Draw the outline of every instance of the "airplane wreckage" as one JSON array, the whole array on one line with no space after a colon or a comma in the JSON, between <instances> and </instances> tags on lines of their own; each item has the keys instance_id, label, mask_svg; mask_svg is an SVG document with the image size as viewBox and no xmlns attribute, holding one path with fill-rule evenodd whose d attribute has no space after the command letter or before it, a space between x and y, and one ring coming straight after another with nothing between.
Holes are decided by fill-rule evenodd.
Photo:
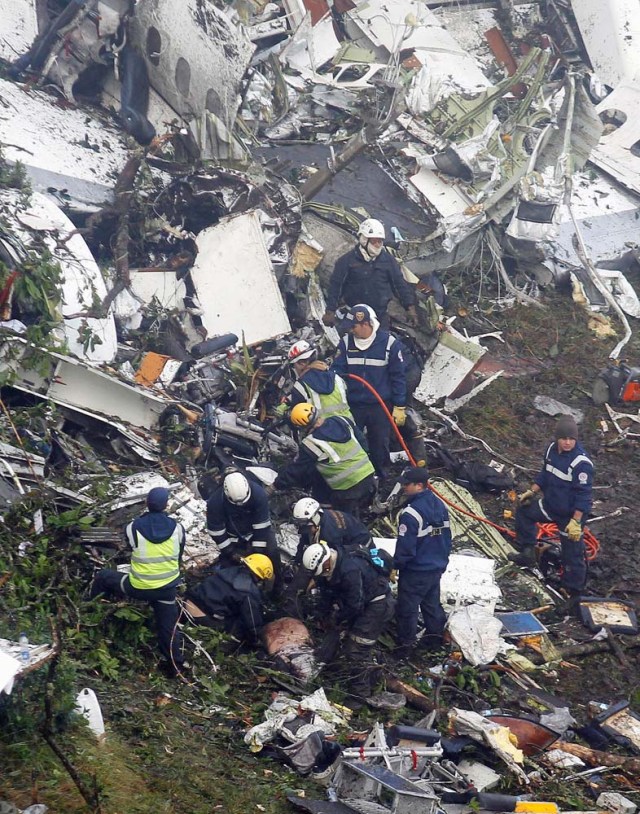
<instances>
[{"instance_id":1,"label":"airplane wreckage","mask_svg":"<svg viewBox=\"0 0 640 814\"><path fill-rule=\"evenodd\" d=\"M0 25L0 161L0 371L7 396L2 427L22 404L42 404L41 414L0 445L0 500L5 511L44 484L58 505L91 507L81 483L95 475L111 477L111 491L100 512L114 519L107 529L84 529L81 536L89 556L99 561L105 548L118 548L122 513L139 511L151 485L171 488L171 509L188 529L187 568L208 566L217 554L206 529L203 482L232 462L251 469L268 486L276 475L268 462L295 454L296 440L273 413L293 383L286 352L296 339L307 339L331 357L340 335L322 322L328 280L337 258L352 246L358 223L369 216L384 220L390 245L418 299L418 325L408 325L400 308L391 304L391 323L410 353L416 418L427 436L443 426L460 431L452 415L500 375L528 375L484 345L501 334L468 336L445 317L447 273L467 267L497 276L502 294L494 304L541 306L544 287L569 282L574 298L600 316L599 329L616 319L625 332L593 390L614 423L638 418L618 411L640 400L640 371L619 360L640 305L624 271L639 261L636 241L640 166L637 77L640 32L624 26L628 4L587 0L465 5L415 0L298 0L217 4L211 0L53 0L45 10L31 0L6 0ZM464 796L480 764L452 766L429 719L411 734L373 730L356 755L345 750L337 774L324 737L346 722L321 691L298 702L277 698L271 719L247 732L246 743L256 751L286 729L286 762L320 773L330 765L338 799L392 800L391 811L433 811L443 793ZM498 623L488 652L464 634L493 616L499 594L493 569L513 549L497 530L466 528L464 512L451 511L457 539L483 553L471 563L454 557L446 588L451 616L461 613L456 640L471 664L487 664L496 656L505 622ZM507 723L453 708L451 730L494 749L512 773L523 779L523 753L504 732ZM318 674L306 630L271 632L266 649L302 681ZM483 510L462 485L440 483L450 500L476 515ZM318 725L303 737L290 729L296 716ZM278 544L292 557L291 528L281 525ZM110 462L136 467L136 475L110 475ZM376 510L382 516L392 504L378 495ZM566 731L552 726L546 749ZM572 751L560 740L558 763ZM56 475L72 471L64 486Z\"/></svg>"}]
</instances>

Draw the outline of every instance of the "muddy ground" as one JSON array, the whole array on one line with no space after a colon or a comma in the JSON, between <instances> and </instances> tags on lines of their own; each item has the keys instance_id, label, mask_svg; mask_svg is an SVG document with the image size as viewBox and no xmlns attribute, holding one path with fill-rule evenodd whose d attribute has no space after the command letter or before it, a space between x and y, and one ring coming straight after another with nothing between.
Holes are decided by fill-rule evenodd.
<instances>
[{"instance_id":1,"label":"muddy ground","mask_svg":"<svg viewBox=\"0 0 640 814\"><path fill-rule=\"evenodd\" d=\"M202 655L194 654L196 680L188 684L170 681L157 673L155 646L146 615L112 603L91 610L81 595L90 570L86 563L73 569L65 558L65 579L41 577L44 593L57 589L63 598L60 613L65 619L65 657L56 677L44 673L17 688L11 702L22 717L10 717L11 735L1 747L0 797L23 807L34 801L47 803L54 812L209 814L214 811L280 813L291 810L286 795L301 789L308 797L324 798L324 791L266 755L252 755L242 740L246 726L260 722L274 692L298 688L258 654L246 652L211 631L188 630L193 639L201 642L220 669L214 673ZM592 526L602 548L590 574L589 592L637 601L640 592L637 513L640 481L636 441L620 439L609 422L607 431L600 424L606 413L589 400L592 382L616 340L597 338L588 326L589 314L556 290L543 293L544 310L521 306L501 310L492 305L490 288L476 305L476 278L470 273L448 281L451 300L446 314L457 315L455 326L472 334L503 330L505 343L487 339L492 354L527 374L500 378L454 416L465 433L484 439L499 457L529 470L517 472L517 489L527 487L553 434L554 419L533 409L532 397L545 394L585 412L581 439L596 463L595 514L606 514L626 505L630 511ZM535 681L546 691L566 699L580 725L589 720L588 701L612 702L629 699L640 708L638 682L639 650L629 649L626 668L608 652L536 672ZM464 667L458 677L446 681L439 692L437 726L445 733L448 709L455 705L480 711L496 707L523 712L538 711L526 692L506 675L492 678L490 671ZM72 690L89 685L99 694L107 726L107 741L99 746L67 711L55 719L54 738L86 789L84 801L68 771L41 736L40 706L54 680ZM449 654L417 656L410 665L397 666L391 648L382 647L380 681L393 672L433 698L429 668L448 660ZM587 782L564 783L551 773L529 789L536 799L552 799L565 809L594 808ZM543 618L556 645L588 640L591 634L577 622L553 610ZM364 731L375 721L413 723L424 714L408 707L395 713L358 712L353 721L354 731ZM488 463L491 457L479 446L447 432L438 440L467 459ZM514 508L508 496L477 495L489 519L502 524L505 510ZM536 604L535 597L516 592L508 571L500 578L508 607L527 609ZM633 782L618 772L604 775L608 787L634 796ZM320 680L332 700L343 700L340 677L329 673ZM632 361L640 361L640 340L635 335L624 354ZM523 792L500 765L493 763L505 776L500 790ZM443 427L422 408L430 433ZM433 475L445 474L434 466Z\"/></svg>"}]
</instances>

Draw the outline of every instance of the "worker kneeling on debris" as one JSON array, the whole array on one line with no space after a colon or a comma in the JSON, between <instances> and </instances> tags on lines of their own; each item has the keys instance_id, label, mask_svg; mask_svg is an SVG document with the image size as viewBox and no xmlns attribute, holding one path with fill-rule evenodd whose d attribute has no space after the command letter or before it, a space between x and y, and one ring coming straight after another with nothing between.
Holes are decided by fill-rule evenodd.
<instances>
[{"instance_id":1,"label":"worker kneeling on debris","mask_svg":"<svg viewBox=\"0 0 640 814\"><path fill-rule=\"evenodd\" d=\"M586 555L583 537L584 526L592 505L593 465L585 450L578 441L578 426L571 416L565 415L558 420L555 432L555 441L550 444L545 454L543 467L532 486L518 496L519 505L516 514L516 545L521 552L508 558L522 566L531 566L536 564L537 523L553 522L557 525L561 539L562 584L572 599L577 598L585 587L587 575Z\"/></svg>"},{"instance_id":2,"label":"worker kneeling on debris","mask_svg":"<svg viewBox=\"0 0 640 814\"><path fill-rule=\"evenodd\" d=\"M185 613L192 623L222 630L252 645L257 644L264 624L263 609L263 597L274 577L274 570L271 560L264 554L251 554L241 559L240 564L217 571L198 585L188 590L184 607Z\"/></svg>"},{"instance_id":3,"label":"worker kneeling on debris","mask_svg":"<svg viewBox=\"0 0 640 814\"><path fill-rule=\"evenodd\" d=\"M374 492L374 468L367 454L355 436L353 425L342 416L331 416L326 419L319 418L317 409L311 403L301 403L292 408L289 418L292 425L301 429L304 435L300 443L298 457L280 472L274 484L275 489L309 489L318 501L357 514L360 506L369 504Z\"/></svg>"},{"instance_id":4,"label":"worker kneeling on debris","mask_svg":"<svg viewBox=\"0 0 640 814\"><path fill-rule=\"evenodd\" d=\"M396 615L398 640L400 644L399 656L407 656L416 642L419 610L422 614L425 630L420 644L428 648L436 648L442 644L446 616L440 601L440 581L448 563L452 542L448 510L443 501L429 489L427 469L423 467L412 467L405 470L400 478L404 493L409 497L409 503L400 514L394 566L399 571Z\"/></svg>"},{"instance_id":5,"label":"worker kneeling on debris","mask_svg":"<svg viewBox=\"0 0 640 814\"><path fill-rule=\"evenodd\" d=\"M313 577L321 591L325 607L329 609L329 613L323 615L325 620L331 619L330 613L337 606L335 617L330 624L347 632L340 660L348 668L349 690L352 695L367 699L372 693L373 649L385 626L393 616L393 601L391 595L389 579L391 564L377 548L350 552L337 550L321 542L313 544L306 549L303 556L303 565ZM340 640L336 637L332 654L330 646L319 658L328 662L335 654Z\"/></svg>"},{"instance_id":6,"label":"worker kneeling on debris","mask_svg":"<svg viewBox=\"0 0 640 814\"><path fill-rule=\"evenodd\" d=\"M275 573L275 587L279 592L281 585L281 562L271 518L268 496L262 485L240 471L232 470L226 472L222 484L213 493L207 502L207 525L209 533L219 549L220 555L219 563L223 567L237 563L240 557L249 553L264 554L271 560Z\"/></svg>"},{"instance_id":7,"label":"worker kneeling on debris","mask_svg":"<svg viewBox=\"0 0 640 814\"><path fill-rule=\"evenodd\" d=\"M332 508L323 508L315 498L305 497L296 502L293 508L293 520L299 532L299 541L294 560L295 564L299 566L292 580L287 587L286 594L287 600L283 609L287 614L295 617L299 616L298 595L306 591L311 578L308 571L302 566L303 554L310 545L323 541L333 549L351 551L367 547L371 541L371 533L363 523L348 512L342 512Z\"/></svg>"},{"instance_id":8,"label":"worker kneeling on debris","mask_svg":"<svg viewBox=\"0 0 640 814\"><path fill-rule=\"evenodd\" d=\"M132 550L130 574L124 574L114 570L105 569L98 572L91 585L90 597L95 598L103 593L143 600L151 603L157 627L158 641L161 653L167 661L166 668L169 673L179 672L184 664L182 635L178 627L179 611L176 599L176 590L181 581L180 563L185 543L185 532L183 526L165 513L169 497L169 490L163 487L155 487L149 491L147 498L147 512L126 526L126 539Z\"/></svg>"}]
</instances>

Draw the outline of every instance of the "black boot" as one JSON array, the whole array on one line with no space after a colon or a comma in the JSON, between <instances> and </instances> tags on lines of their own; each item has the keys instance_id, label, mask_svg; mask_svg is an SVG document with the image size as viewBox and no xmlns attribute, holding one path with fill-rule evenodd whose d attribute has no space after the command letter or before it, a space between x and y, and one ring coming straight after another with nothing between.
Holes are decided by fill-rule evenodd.
<instances>
[{"instance_id":1,"label":"black boot","mask_svg":"<svg viewBox=\"0 0 640 814\"><path fill-rule=\"evenodd\" d=\"M513 563L523 567L536 567L537 565L535 546L527 545L522 548L519 552L508 556L508 560Z\"/></svg>"}]
</instances>

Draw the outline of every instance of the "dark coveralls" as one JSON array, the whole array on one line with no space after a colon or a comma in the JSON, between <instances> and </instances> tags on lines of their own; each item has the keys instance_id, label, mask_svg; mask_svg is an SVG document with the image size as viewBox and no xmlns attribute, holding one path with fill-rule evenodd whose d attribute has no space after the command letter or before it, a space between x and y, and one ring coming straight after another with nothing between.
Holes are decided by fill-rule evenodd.
<instances>
[{"instance_id":1,"label":"dark coveralls","mask_svg":"<svg viewBox=\"0 0 640 814\"><path fill-rule=\"evenodd\" d=\"M419 609L422 613L427 636L442 637L446 623L446 615L440 603L440 579L447 566L451 549L451 536L448 511L444 503L428 488L413 497L400 516L394 566L398 571L398 591L396 613L398 639L401 645L412 646L416 640Z\"/></svg>"},{"instance_id":2,"label":"dark coveralls","mask_svg":"<svg viewBox=\"0 0 640 814\"><path fill-rule=\"evenodd\" d=\"M280 586L282 570L280 556L271 519L268 498L263 486L248 477L251 493L248 501L241 505L234 504L226 498L222 485L217 489L207 502L207 527L212 538L220 550L220 564L223 568L233 563L235 556L245 556L251 553L259 553L267 555L271 560L274 567L276 588Z\"/></svg>"},{"instance_id":3,"label":"dark coveralls","mask_svg":"<svg viewBox=\"0 0 640 814\"><path fill-rule=\"evenodd\" d=\"M336 264L329 283L326 305L328 311L335 311L339 305L345 304L351 307L358 304L366 304L374 309L382 327L388 328L389 322L387 311L389 302L393 296L397 297L403 307L408 308L416 303L414 291L404 278L396 259L384 248L376 258L369 261L365 260L358 245L337 260Z\"/></svg>"},{"instance_id":4,"label":"dark coveralls","mask_svg":"<svg viewBox=\"0 0 640 814\"><path fill-rule=\"evenodd\" d=\"M243 639L251 644L256 644L259 640L260 633L264 625L263 606L263 596L259 586L249 569L243 565L234 565L215 572L198 585L189 589L186 597L205 613L207 617L195 617L192 621L196 624L217 628Z\"/></svg>"},{"instance_id":5,"label":"dark coveralls","mask_svg":"<svg viewBox=\"0 0 640 814\"><path fill-rule=\"evenodd\" d=\"M385 626L393 616L393 606L388 575L374 565L367 551L348 552L338 549L336 565L330 577L315 577L327 605L337 603L339 607L335 621L338 626L343 625L347 628L346 643L343 648L341 662L349 665L349 686L352 693L366 697L371 696L371 678L373 649Z\"/></svg>"},{"instance_id":6,"label":"dark coveralls","mask_svg":"<svg viewBox=\"0 0 640 814\"><path fill-rule=\"evenodd\" d=\"M179 576L161 587L142 589L131 584L129 574L124 574L115 570L103 569L97 573L91 585L90 597L95 598L101 594L109 594L149 602L152 607L157 630L159 649L166 660L179 668L184 662L182 633L177 626L180 614L176 599L176 592L183 579ZM125 531L126 540L133 551L139 545L138 533L151 543L161 544L168 540L172 535L176 535L179 548L179 560L182 556L185 543L185 531L182 525L163 512L149 511L129 524Z\"/></svg>"},{"instance_id":7,"label":"dark coveralls","mask_svg":"<svg viewBox=\"0 0 640 814\"><path fill-rule=\"evenodd\" d=\"M304 526L300 529L300 539L294 562L298 567L295 574L286 591L287 599L285 606L286 612L298 617L297 596L306 590L311 580L309 572L301 566L304 550L313 543L323 541L336 550L343 550L348 552L367 547L371 540L371 533L363 523L351 514L333 509L326 508L321 512L319 525L315 526L311 524Z\"/></svg>"},{"instance_id":8,"label":"dark coveralls","mask_svg":"<svg viewBox=\"0 0 640 814\"><path fill-rule=\"evenodd\" d=\"M348 402L357 425L366 433L370 457L377 474L383 478L389 465L390 438L392 430L390 422L376 398L364 385L348 376L353 373L368 382L379 394L391 413L393 406L405 407L407 399L405 366L401 343L386 331L379 329L372 343L366 350L358 350L353 335L347 334L340 341L332 367L347 383Z\"/></svg>"},{"instance_id":9,"label":"dark coveralls","mask_svg":"<svg viewBox=\"0 0 640 814\"><path fill-rule=\"evenodd\" d=\"M534 482L542 489L543 497L517 509L515 522L516 530L516 542L519 547L534 546L537 539L537 523L554 522L559 530L561 542L561 557L563 566L562 585L570 591L579 592L584 589L587 577L586 555L583 537L576 541L571 541L564 530L577 509L582 512L581 524L583 529L592 506L593 463L578 441L572 451L559 452L557 442L551 442L545 454L543 467Z\"/></svg>"}]
</instances>

